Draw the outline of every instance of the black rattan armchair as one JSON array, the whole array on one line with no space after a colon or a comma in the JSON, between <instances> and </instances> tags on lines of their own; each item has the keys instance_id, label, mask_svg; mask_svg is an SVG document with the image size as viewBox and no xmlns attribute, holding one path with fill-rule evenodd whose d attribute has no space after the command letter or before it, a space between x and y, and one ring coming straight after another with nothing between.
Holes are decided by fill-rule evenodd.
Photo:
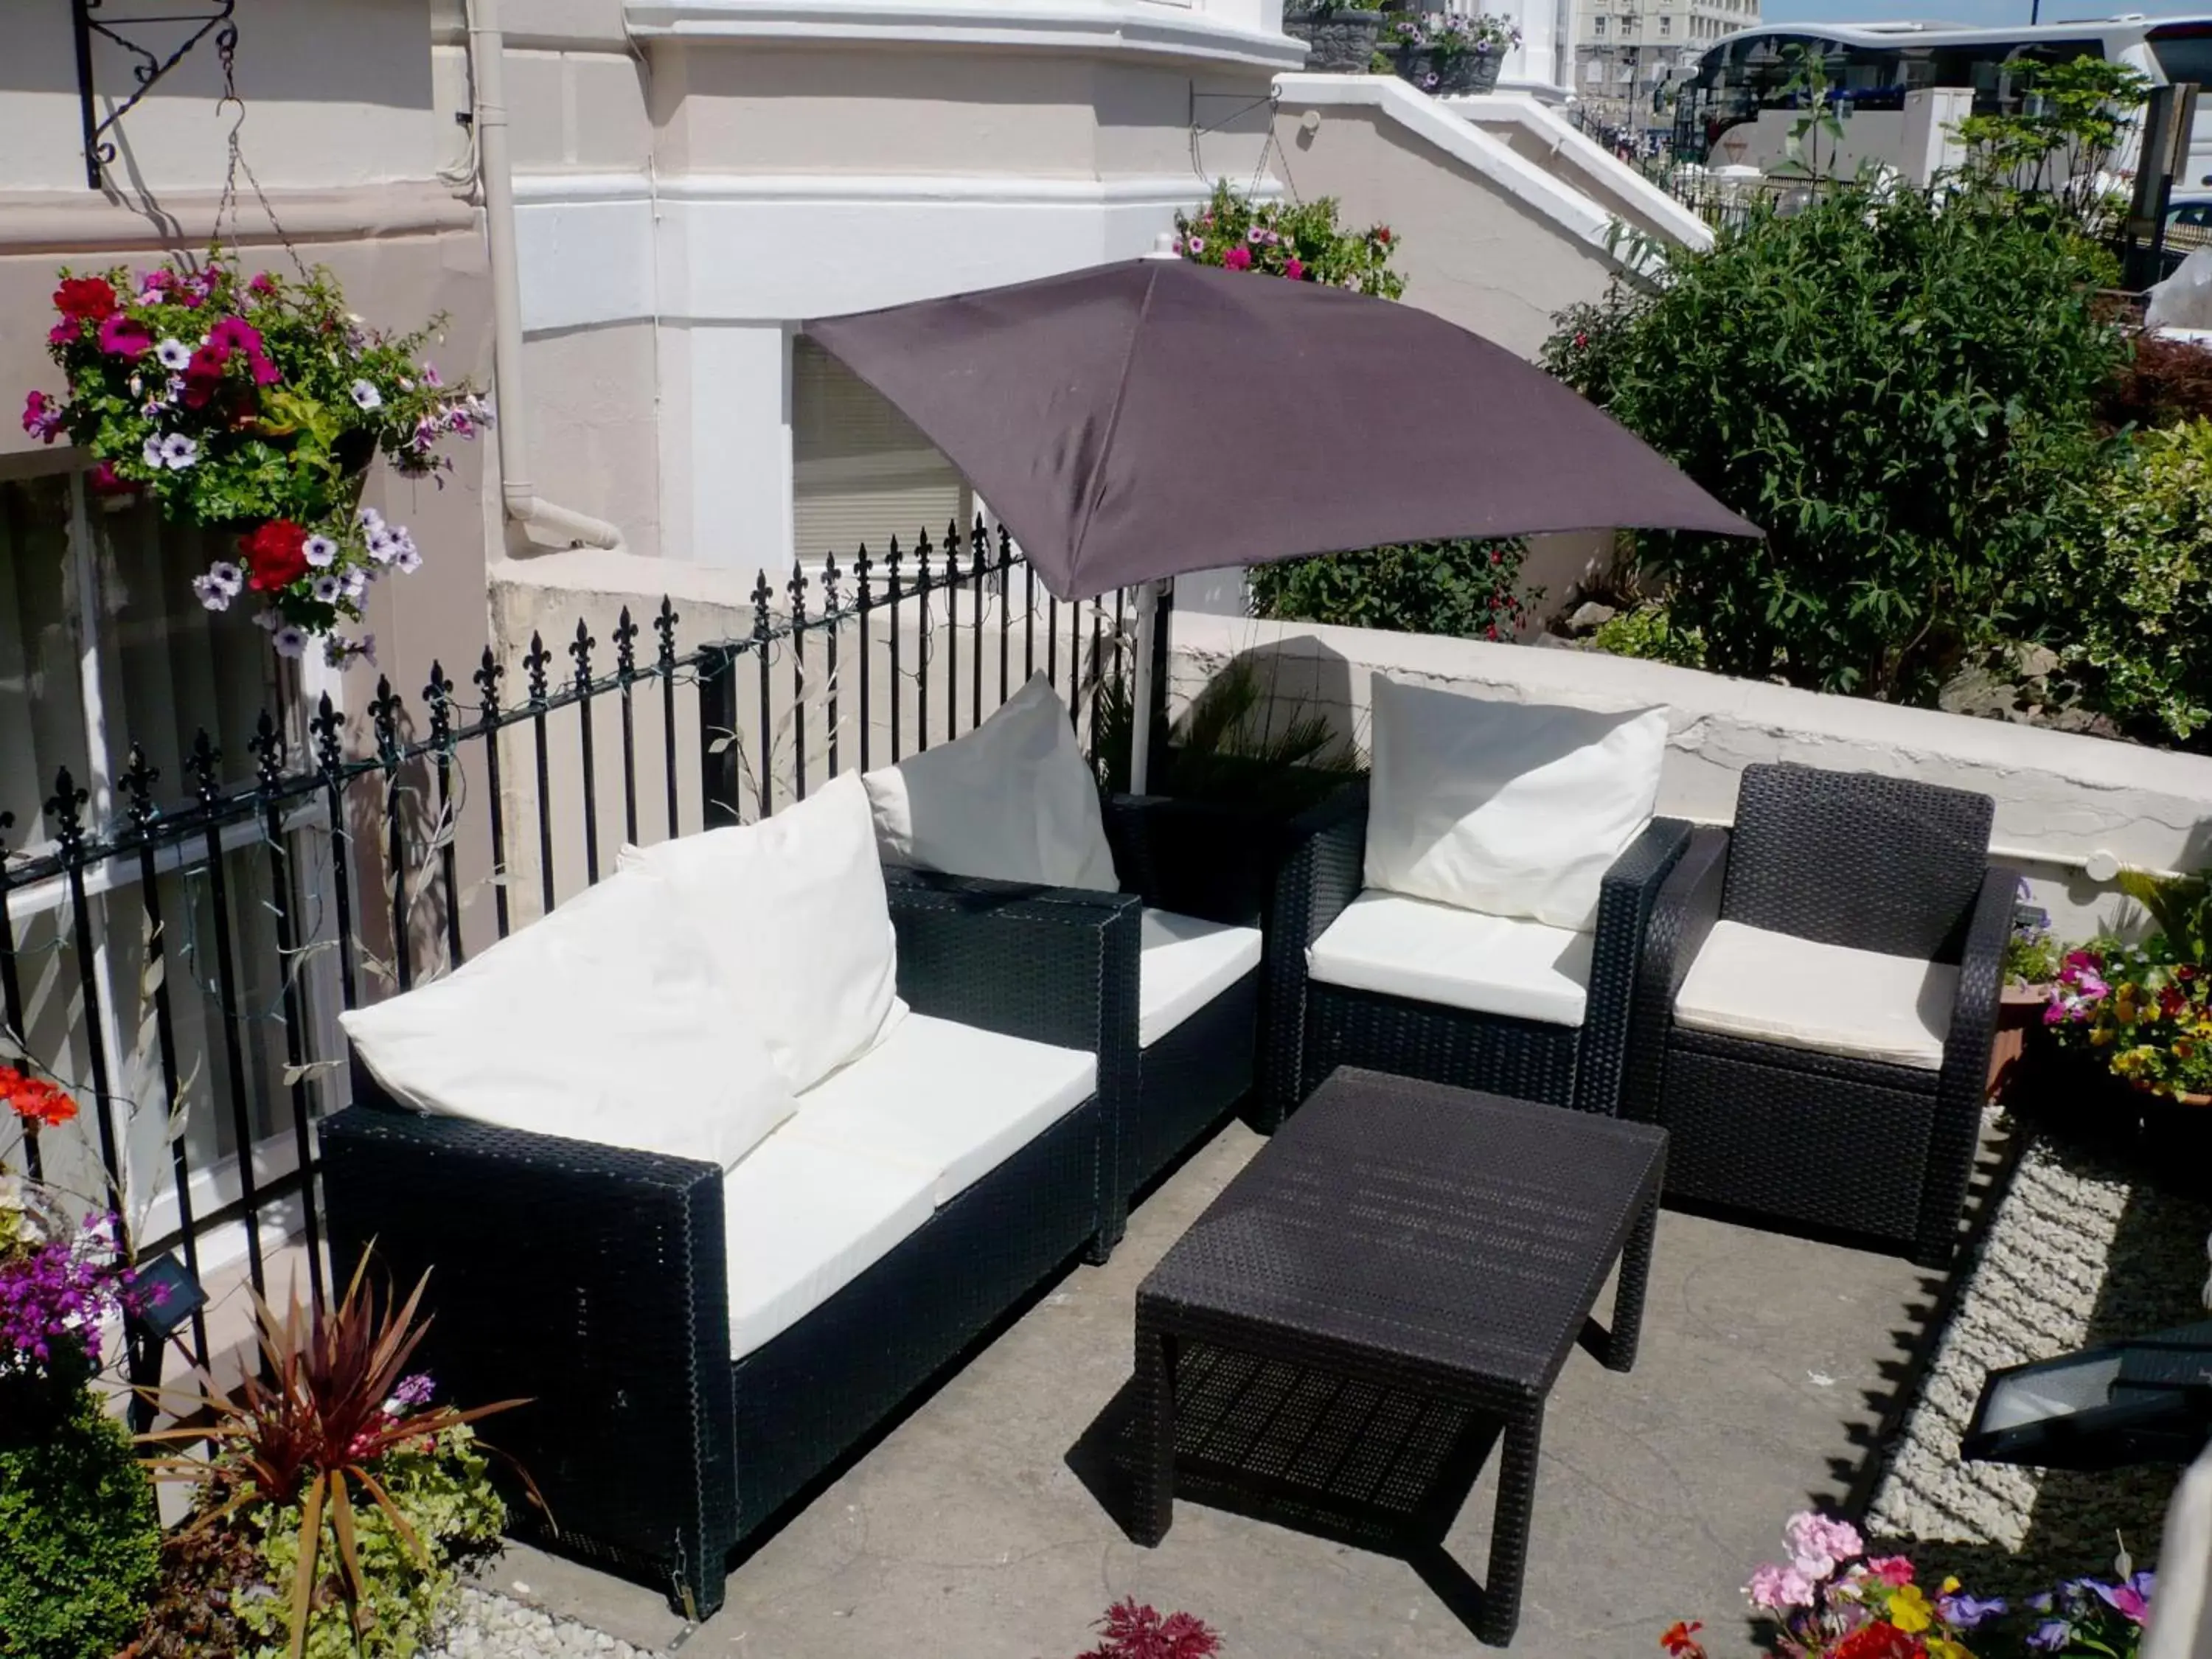
<instances>
[{"instance_id":1,"label":"black rattan armchair","mask_svg":"<svg viewBox=\"0 0 2212 1659\"><path fill-rule=\"evenodd\" d=\"M1668 1194L1681 1199L1877 1238L1904 1247L1923 1266L1949 1260L1973 1161L2018 876L1987 863L1993 803L1980 794L1914 782L1786 764L1758 764L1742 773L1735 830L1702 829L1667 882L1650 922L1638 981L1625 1113L1668 1129ZM1940 1029L1940 1064L1909 1064L1683 1025L1676 1011L1693 966L1720 922L1955 970L1955 991L1932 1022Z\"/></svg>"},{"instance_id":2,"label":"black rattan armchair","mask_svg":"<svg viewBox=\"0 0 2212 1659\"><path fill-rule=\"evenodd\" d=\"M668 1588L678 1609L702 1620L723 1603L727 1556L873 1431L913 1392L1091 1239L1103 1224L1104 1099L1122 1086L1108 1033L1133 1005L1137 903L1122 896L982 897L893 889L889 897L899 947L899 993L917 1012L1099 1055L1099 1090L962 1192L842 1289L751 1352L732 1360L722 1172L717 1165L396 1109L356 1066L355 1104L323 1126L320 1142L333 1261L342 1283L373 1241L381 1269L403 1286L434 1267L428 1301L437 1314L420 1354L453 1397L468 1403L520 1397L532 1402L500 1419L495 1441L534 1480L551 1513L511 1503L514 1530Z\"/></svg>"},{"instance_id":3,"label":"black rattan armchair","mask_svg":"<svg viewBox=\"0 0 2212 1659\"><path fill-rule=\"evenodd\" d=\"M1267 1127L1275 1127L1336 1066L1351 1066L1611 1115L1615 1113L1627 1041L1632 992L1648 917L1665 878L1688 844L1690 827L1680 821L1658 817L1621 854L1602 881L1583 1022L1573 1025L1460 1008L1316 981L1308 974L1306 951L1362 893L1369 793L1363 781L1316 810L1275 888L1269 936L1279 944L1269 957Z\"/></svg>"}]
</instances>

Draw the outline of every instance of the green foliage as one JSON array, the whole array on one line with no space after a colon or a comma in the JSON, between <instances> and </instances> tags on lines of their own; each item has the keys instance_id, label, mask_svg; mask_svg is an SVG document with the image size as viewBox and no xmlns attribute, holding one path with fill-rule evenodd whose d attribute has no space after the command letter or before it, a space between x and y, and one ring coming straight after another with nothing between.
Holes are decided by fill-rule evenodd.
<instances>
[{"instance_id":1,"label":"green foliage","mask_svg":"<svg viewBox=\"0 0 2212 1659\"><path fill-rule=\"evenodd\" d=\"M1824 137L1828 143L1827 165L1831 171L1844 132L1832 97L1832 83L1827 71L1826 53L1791 42L1781 48L1792 72L1782 89L1789 104L1803 111L1786 137L1784 163L1773 170L1778 176L1821 177L1823 173L1820 143Z\"/></svg>"},{"instance_id":2,"label":"green foliage","mask_svg":"<svg viewBox=\"0 0 2212 1659\"><path fill-rule=\"evenodd\" d=\"M1597 649L1609 653L1693 668L1705 667L1705 646L1702 635L1695 629L1676 627L1666 604L1650 601L1620 613L1599 626L1591 635L1591 642Z\"/></svg>"},{"instance_id":3,"label":"green foliage","mask_svg":"<svg viewBox=\"0 0 2212 1659\"><path fill-rule=\"evenodd\" d=\"M1967 148L1966 185L2018 210L2057 213L2086 235L2098 236L2112 231L2126 203L2102 186L2149 91L2148 78L2128 66L2098 57L2084 57L2060 64L2023 59L2013 68L2026 93L2016 112L1972 115L1959 125L1958 134Z\"/></svg>"},{"instance_id":4,"label":"green foliage","mask_svg":"<svg viewBox=\"0 0 2212 1659\"><path fill-rule=\"evenodd\" d=\"M2204 875L2160 877L2131 869L2120 872L2118 884L2149 915L2170 961L2196 967L2212 965L2212 883Z\"/></svg>"},{"instance_id":5,"label":"green foliage","mask_svg":"<svg viewBox=\"0 0 2212 1659\"><path fill-rule=\"evenodd\" d=\"M1527 599L1518 583L1526 545L1519 541L1456 541L1388 545L1364 550L1329 554L1255 567L1249 575L1255 611L1263 617L1490 640L1512 640L1525 618Z\"/></svg>"},{"instance_id":6,"label":"green foliage","mask_svg":"<svg viewBox=\"0 0 2212 1659\"><path fill-rule=\"evenodd\" d=\"M2052 643L2081 684L2086 702L2149 736L2189 741L2212 727L2212 421L2201 420L2136 435L2123 460L2081 492L2075 522L2067 533L2053 538L2045 580Z\"/></svg>"},{"instance_id":7,"label":"green foliage","mask_svg":"<svg viewBox=\"0 0 2212 1659\"><path fill-rule=\"evenodd\" d=\"M1354 233L1338 225L1338 200L1326 196L1310 203L1255 203L1225 181L1216 185L1209 203L1194 214L1176 213L1177 251L1194 263L1342 287L1369 295L1395 300L1404 292L1404 278L1389 267L1397 245L1395 233L1385 224Z\"/></svg>"},{"instance_id":8,"label":"green foliage","mask_svg":"<svg viewBox=\"0 0 2212 1659\"><path fill-rule=\"evenodd\" d=\"M2037 571L2057 504L2101 464L2092 395L2125 357L2118 330L2091 302L2112 273L2108 258L2048 219L1981 202L1843 184L1788 216L1761 208L1704 252L1675 255L1650 288L1617 286L1603 302L1564 312L1543 362L1768 532L1763 543L1683 535L1650 538L1644 557L1669 569L1670 625L1702 635L1707 665L1725 673L1899 701L1927 702L1959 661L2000 635Z\"/></svg>"},{"instance_id":9,"label":"green foliage","mask_svg":"<svg viewBox=\"0 0 2212 1659\"><path fill-rule=\"evenodd\" d=\"M82 1382L71 1379L75 1399L65 1408L58 1426L21 1444L0 1440L0 1659L108 1659L136 1631L157 1576L160 1538L153 1489L122 1425L106 1416Z\"/></svg>"},{"instance_id":10,"label":"green foliage","mask_svg":"<svg viewBox=\"0 0 2212 1659\"><path fill-rule=\"evenodd\" d=\"M324 1512L320 1556L330 1564L316 1581L304 1648L308 1659L405 1659L419 1651L468 1561L495 1547L505 1511L489 1479L485 1457L464 1425L391 1450L378 1460L379 1481L429 1556L426 1565L381 1505L363 1504L352 1510L353 1547L359 1559L362 1588L358 1595L337 1565L341 1552L332 1511ZM303 1514L295 1504L255 1505L245 1518L261 1540L266 1585L289 1584L296 1576ZM246 1650L256 1659L275 1659L289 1651L290 1610L283 1596L264 1589L237 1597L234 1612L255 1644Z\"/></svg>"}]
</instances>

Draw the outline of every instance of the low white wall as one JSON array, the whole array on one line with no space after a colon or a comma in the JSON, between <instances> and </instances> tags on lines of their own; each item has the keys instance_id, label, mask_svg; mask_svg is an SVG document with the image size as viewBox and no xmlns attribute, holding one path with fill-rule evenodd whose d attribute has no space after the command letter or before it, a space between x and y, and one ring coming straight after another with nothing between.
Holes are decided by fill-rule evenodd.
<instances>
[{"instance_id":1,"label":"low white wall","mask_svg":"<svg viewBox=\"0 0 2212 1659\"><path fill-rule=\"evenodd\" d=\"M1370 679L1376 671L1489 697L1613 708L1665 705L1670 708L1670 747L1661 787L1660 811L1708 823L1732 820L1738 774L1751 762L1784 760L1840 770L1866 770L1984 792L1996 802L1993 853L2027 874L2061 939L2080 939L2120 921L2127 908L2104 872L2108 862L2157 871L2195 870L2212 861L2212 759L2004 723L1814 693L1590 653L1177 612L1173 621L1170 696L1180 706L1230 659L1249 653L1273 674L1279 708L1290 703L1328 714L1350 742L1365 748Z\"/></svg>"}]
</instances>

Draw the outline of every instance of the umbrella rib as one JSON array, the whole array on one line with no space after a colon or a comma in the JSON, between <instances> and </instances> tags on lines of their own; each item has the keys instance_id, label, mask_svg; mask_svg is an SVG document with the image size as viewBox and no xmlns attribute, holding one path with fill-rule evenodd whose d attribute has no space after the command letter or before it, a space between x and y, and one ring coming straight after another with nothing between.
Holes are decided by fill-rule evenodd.
<instances>
[{"instance_id":1,"label":"umbrella rib","mask_svg":"<svg viewBox=\"0 0 2212 1659\"><path fill-rule=\"evenodd\" d=\"M1130 379L1135 353L1158 283L1157 266L1146 270L1145 294L1133 323L1098 453L1097 465L1087 486L1081 523L1078 526L1069 550L1071 586L1103 486L1107 459L1110 455Z\"/></svg>"}]
</instances>

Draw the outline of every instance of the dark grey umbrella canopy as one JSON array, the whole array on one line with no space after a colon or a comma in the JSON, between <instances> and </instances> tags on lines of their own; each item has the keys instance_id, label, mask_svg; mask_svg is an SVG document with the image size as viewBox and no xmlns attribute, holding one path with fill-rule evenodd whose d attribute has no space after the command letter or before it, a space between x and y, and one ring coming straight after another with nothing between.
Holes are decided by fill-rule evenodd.
<instances>
[{"instance_id":1,"label":"dark grey umbrella canopy","mask_svg":"<svg viewBox=\"0 0 2212 1659\"><path fill-rule=\"evenodd\" d=\"M1397 542L1614 528L1669 528L1752 537L1760 534L1620 425L1564 385L1496 345L1418 308L1307 283L1202 267L1182 260L1138 259L988 290L806 323L808 335L892 403L948 457L989 504L1054 593L1075 599L1188 571Z\"/></svg>"}]
</instances>

